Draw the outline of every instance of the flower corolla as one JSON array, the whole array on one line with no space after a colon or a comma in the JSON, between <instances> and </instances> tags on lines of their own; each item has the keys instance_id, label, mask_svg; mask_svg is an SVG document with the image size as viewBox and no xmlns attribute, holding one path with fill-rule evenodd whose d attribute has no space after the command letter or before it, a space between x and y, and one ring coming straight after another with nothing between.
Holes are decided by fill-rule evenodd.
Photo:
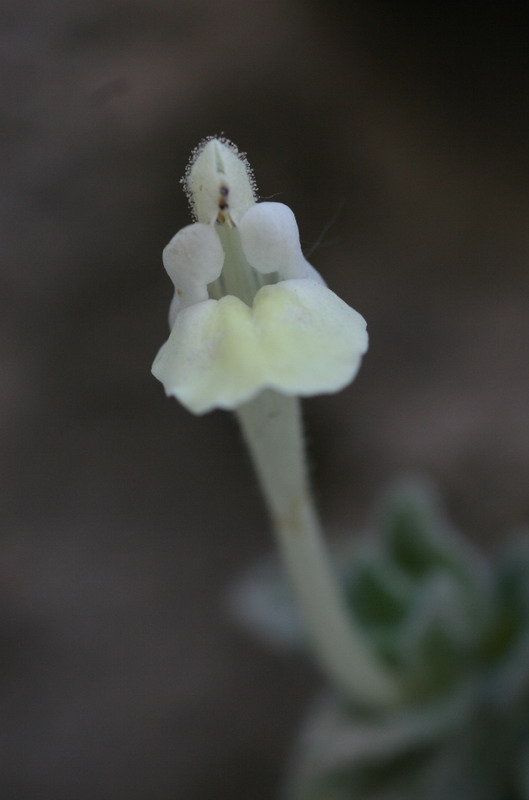
<instances>
[{"instance_id":1,"label":"flower corolla","mask_svg":"<svg viewBox=\"0 0 529 800\"><path fill-rule=\"evenodd\" d=\"M293 212L281 202L257 202L252 173L243 155L226 139L210 138L197 147L183 180L196 221L180 230L163 250L163 264L176 289L169 313L170 336L157 355L151 371L163 384L168 395L173 395L192 412L200 414L216 408L234 409L268 388L290 396L305 396L338 391L354 379L368 344L365 319L327 288L317 271L303 258L297 224Z\"/></svg>"}]
</instances>

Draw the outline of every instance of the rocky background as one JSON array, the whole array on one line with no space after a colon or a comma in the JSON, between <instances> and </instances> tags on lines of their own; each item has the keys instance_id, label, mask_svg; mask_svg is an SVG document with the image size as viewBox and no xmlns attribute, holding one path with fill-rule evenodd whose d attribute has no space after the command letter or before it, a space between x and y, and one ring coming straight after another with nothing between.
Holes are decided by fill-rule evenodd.
<instances>
[{"instance_id":1,"label":"rocky background","mask_svg":"<svg viewBox=\"0 0 529 800\"><path fill-rule=\"evenodd\" d=\"M6 0L0 10L0 53L3 90L1 192L1 430L4 457L0 562L0 790L5 800L264 800L275 796L296 726L321 679L308 665L263 651L235 628L225 610L225 590L249 563L272 547L268 523L238 432L229 414L217 412L195 419L176 404L150 375L151 360L165 337L171 285L161 266L161 248L190 218L178 182L191 150L203 136L223 132L249 154L262 197L276 196L295 210L307 253L333 289L366 316L372 345L356 384L339 395L312 399L305 404L314 480L327 531L339 535L365 527L375 495L396 475L424 472L440 485L455 523L488 547L529 520L529 340L528 211L529 64L522 4L385 3L381 0L88 0Z\"/></svg>"}]
</instances>

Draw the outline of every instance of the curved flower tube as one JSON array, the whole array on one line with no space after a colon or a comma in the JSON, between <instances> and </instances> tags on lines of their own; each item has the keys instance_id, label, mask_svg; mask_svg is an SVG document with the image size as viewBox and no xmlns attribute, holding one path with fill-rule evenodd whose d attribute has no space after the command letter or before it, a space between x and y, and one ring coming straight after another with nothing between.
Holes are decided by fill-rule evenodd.
<instances>
[{"instance_id":1,"label":"curved flower tube","mask_svg":"<svg viewBox=\"0 0 529 800\"><path fill-rule=\"evenodd\" d=\"M214 408L235 409L268 388L294 397L339 391L355 377L368 344L365 320L324 285L322 278L303 256L295 216L284 203L256 202L250 169L233 144L213 137L198 148L184 179L197 222L180 230L163 251L164 265L176 288L169 315L171 334L154 361L152 372L163 384L167 394L175 396L191 411L199 415Z\"/></svg>"}]
</instances>

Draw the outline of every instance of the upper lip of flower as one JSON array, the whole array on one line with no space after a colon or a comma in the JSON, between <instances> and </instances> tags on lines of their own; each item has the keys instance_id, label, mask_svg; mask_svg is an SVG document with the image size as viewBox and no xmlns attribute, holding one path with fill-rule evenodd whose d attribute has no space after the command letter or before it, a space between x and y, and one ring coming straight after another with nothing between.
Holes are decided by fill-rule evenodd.
<instances>
[{"instance_id":1,"label":"upper lip of flower","mask_svg":"<svg viewBox=\"0 0 529 800\"><path fill-rule=\"evenodd\" d=\"M182 180L196 221L210 224L216 221L222 221L222 214L229 208L229 219L236 224L240 216L256 202L256 187L251 169L244 155L239 152L235 145L225 138L212 137L203 141L195 150Z\"/></svg>"},{"instance_id":2,"label":"upper lip of flower","mask_svg":"<svg viewBox=\"0 0 529 800\"><path fill-rule=\"evenodd\" d=\"M313 394L338 390L353 379L368 344L364 319L331 292L302 254L296 220L291 210L281 203L255 202L255 188L249 167L233 145L225 140L209 139L198 149L184 178L197 221L178 232L164 250L164 265L176 289L170 312L171 335L154 360L153 372L163 383L167 393L177 396L189 409L199 414L216 407L233 409L265 388L274 388L287 394Z\"/></svg>"}]
</instances>

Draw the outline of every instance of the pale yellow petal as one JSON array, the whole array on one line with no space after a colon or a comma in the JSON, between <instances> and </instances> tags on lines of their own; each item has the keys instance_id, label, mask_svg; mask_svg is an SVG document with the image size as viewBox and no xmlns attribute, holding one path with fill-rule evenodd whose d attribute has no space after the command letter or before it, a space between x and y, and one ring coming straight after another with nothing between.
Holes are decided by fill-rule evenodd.
<instances>
[{"instance_id":1,"label":"pale yellow petal","mask_svg":"<svg viewBox=\"0 0 529 800\"><path fill-rule=\"evenodd\" d=\"M167 394L176 396L189 410L199 414L217 408L233 409L265 388L272 388L289 395L308 395L338 391L355 377L368 342L364 319L327 288L312 280L300 279L286 281L259 289L251 309L236 297L228 296L218 301L209 300L185 309L178 314L171 335L158 354L153 366L153 374L164 384Z\"/></svg>"}]
</instances>

